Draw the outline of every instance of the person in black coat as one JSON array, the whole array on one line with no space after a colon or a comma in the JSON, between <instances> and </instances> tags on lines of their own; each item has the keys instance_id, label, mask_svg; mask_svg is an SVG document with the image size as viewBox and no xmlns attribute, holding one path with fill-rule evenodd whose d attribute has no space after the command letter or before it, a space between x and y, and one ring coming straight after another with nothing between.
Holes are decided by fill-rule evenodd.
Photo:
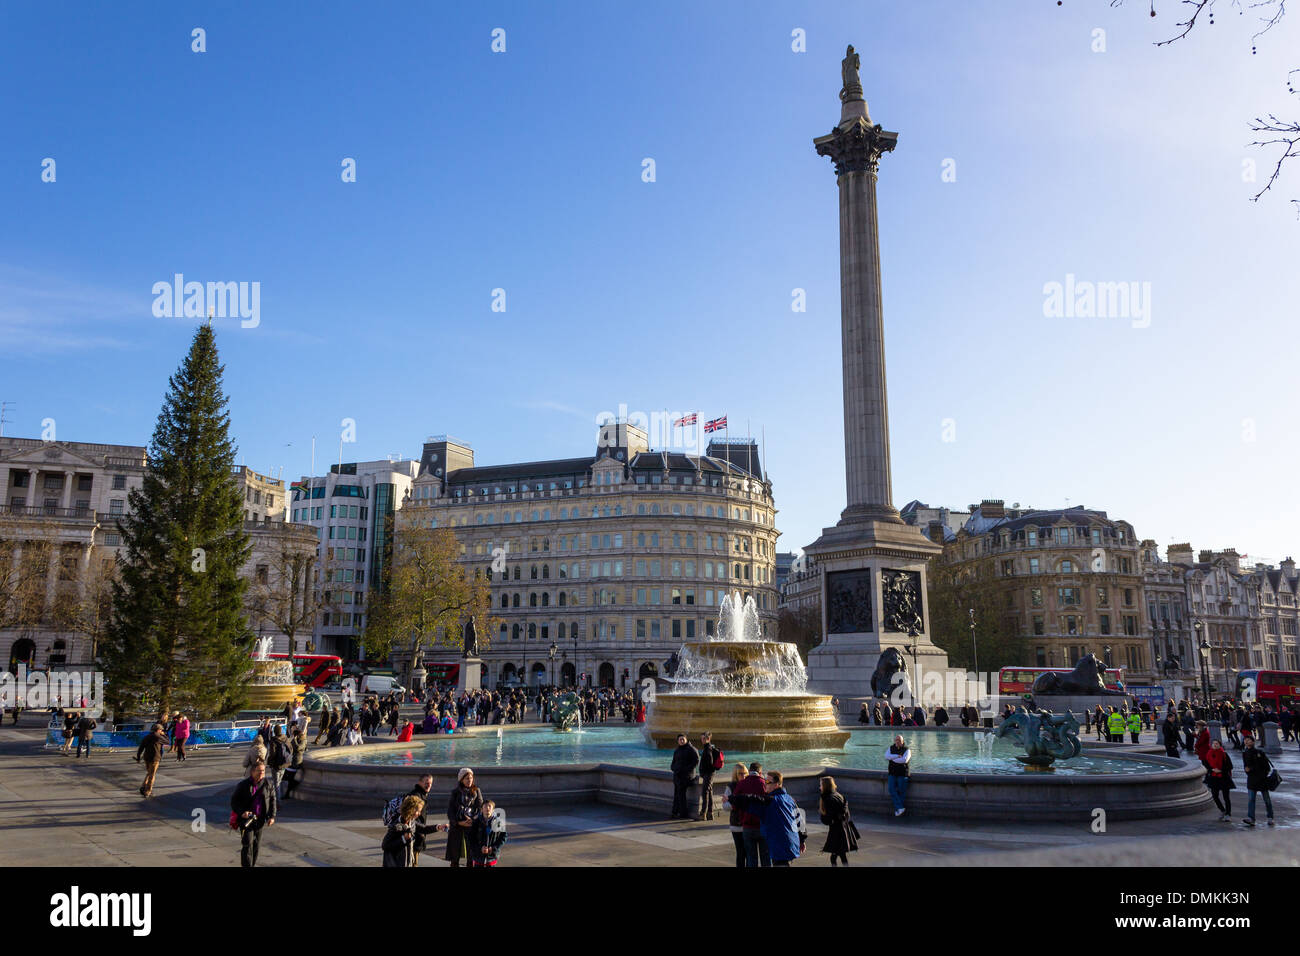
<instances>
[{"instance_id":1,"label":"person in black coat","mask_svg":"<svg viewBox=\"0 0 1300 956\"><path fill-rule=\"evenodd\" d=\"M1266 810L1268 826L1275 826L1274 813L1268 786L1268 779L1273 770L1271 759L1257 746L1254 737L1246 737L1244 741L1243 766L1246 772L1246 783L1249 794L1247 816L1243 822L1252 828L1255 824L1256 793L1262 793Z\"/></svg>"},{"instance_id":2,"label":"person in black coat","mask_svg":"<svg viewBox=\"0 0 1300 956\"><path fill-rule=\"evenodd\" d=\"M689 743L685 734L679 734L677 738L677 746L674 752L670 768L673 774L674 784L674 793L671 818L691 818L687 806L687 790L694 780L695 772L700 762L699 752Z\"/></svg>"},{"instance_id":3,"label":"person in black coat","mask_svg":"<svg viewBox=\"0 0 1300 956\"><path fill-rule=\"evenodd\" d=\"M381 845L383 853L383 867L388 868L401 868L414 867L416 854L414 847L417 829L417 819L425 814L425 801L417 795L408 795L403 799L397 820L389 826Z\"/></svg>"},{"instance_id":4,"label":"person in black coat","mask_svg":"<svg viewBox=\"0 0 1300 956\"><path fill-rule=\"evenodd\" d=\"M259 761L252 766L249 776L237 785L231 797L231 807L235 824L242 836L241 862L242 867L252 867L256 865L262 828L274 824L278 808L276 792L265 773L265 764Z\"/></svg>"},{"instance_id":5,"label":"person in black coat","mask_svg":"<svg viewBox=\"0 0 1300 956\"><path fill-rule=\"evenodd\" d=\"M837 858L848 866L847 852L857 851L859 833L852 821L847 802L837 789L832 776L821 777L821 797L819 803L820 821L828 827L827 840L821 851L831 854L831 866L838 866Z\"/></svg>"},{"instance_id":6,"label":"person in black coat","mask_svg":"<svg viewBox=\"0 0 1300 956\"><path fill-rule=\"evenodd\" d=\"M433 774L422 774L408 796L419 798L422 803L418 814L414 820L410 867L417 867L419 856L426 848L426 838L428 834L448 830L448 824L429 824L427 820L427 806L433 781Z\"/></svg>"},{"instance_id":7,"label":"person in black coat","mask_svg":"<svg viewBox=\"0 0 1300 956\"><path fill-rule=\"evenodd\" d=\"M444 858L454 867L459 866L462 859L469 863L468 840L470 830L483 805L483 795L474 783L474 774L470 768L462 768L458 773L458 784L451 794L448 806L448 840Z\"/></svg>"},{"instance_id":8,"label":"person in black coat","mask_svg":"<svg viewBox=\"0 0 1300 956\"><path fill-rule=\"evenodd\" d=\"M940 727L946 726L949 721L949 714L941 704L936 709L934 713L934 725Z\"/></svg>"},{"instance_id":9,"label":"person in black coat","mask_svg":"<svg viewBox=\"0 0 1300 956\"><path fill-rule=\"evenodd\" d=\"M1180 756L1180 745L1179 726L1171 712L1165 719L1162 725L1162 739L1168 756L1176 758Z\"/></svg>"}]
</instances>

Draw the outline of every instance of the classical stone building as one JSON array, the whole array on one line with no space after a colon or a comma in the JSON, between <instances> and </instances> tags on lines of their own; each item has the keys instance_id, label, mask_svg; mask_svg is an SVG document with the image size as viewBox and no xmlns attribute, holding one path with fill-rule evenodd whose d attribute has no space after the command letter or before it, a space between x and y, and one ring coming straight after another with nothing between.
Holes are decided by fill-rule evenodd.
<instances>
[{"instance_id":1,"label":"classical stone building","mask_svg":"<svg viewBox=\"0 0 1300 956\"><path fill-rule=\"evenodd\" d=\"M360 636L363 632L373 591L378 587L392 558L391 519L405 501L419 464L411 459L343 463L331 467L326 476L305 477L291 485L290 522L312 528L320 545L317 580L313 596L318 608L309 649L353 659L361 653Z\"/></svg>"},{"instance_id":2,"label":"classical stone building","mask_svg":"<svg viewBox=\"0 0 1300 956\"><path fill-rule=\"evenodd\" d=\"M502 559L490 585L494 612L502 621L499 631L480 641L487 685L520 680L558 683L630 687L639 679L660 674L665 661L685 642L714 635L720 600L733 590L754 598L764 630L774 627L777 599L775 568L777 531L771 485L762 473L756 444L747 439L712 443L702 457L649 449L645 432L621 420L602 425L594 455L494 466L476 465L470 445L442 435L425 443L419 474L399 515L399 527L446 527L456 530L463 562L488 571L497 548Z\"/></svg>"},{"instance_id":3,"label":"classical stone building","mask_svg":"<svg viewBox=\"0 0 1300 956\"><path fill-rule=\"evenodd\" d=\"M143 446L66 442L0 437L0 478L6 493L0 508L0 660L11 668L21 661L33 668L87 667L94 659L106 619L109 585L122 543L117 521L129 511L129 493L142 484L148 456ZM260 629L251 602L259 594L265 608L280 588L282 568L315 560L316 535L277 531L276 522L283 526L283 484L237 467L231 478L246 491L249 508L245 525L253 547L242 573L251 580L246 602L253 631ZM261 621L263 633L274 633L268 621Z\"/></svg>"},{"instance_id":4,"label":"classical stone building","mask_svg":"<svg viewBox=\"0 0 1300 956\"><path fill-rule=\"evenodd\" d=\"M1109 518L1105 512L1077 507L1058 510L1008 509L1001 500L986 500L972 507L968 519L944 548L940 564L968 581L987 582L998 594L1005 613L1025 635L1032 657L1027 666L1070 666L1091 651L1110 666L1123 667L1128 682L1146 684L1156 677L1151 646L1151 633L1143 612L1143 572L1137 538L1130 523Z\"/></svg>"},{"instance_id":5,"label":"classical stone building","mask_svg":"<svg viewBox=\"0 0 1300 956\"><path fill-rule=\"evenodd\" d=\"M1294 671L1300 670L1300 608L1297 598L1300 593L1300 580L1295 563L1289 556L1276 568L1256 563L1252 574L1259 588L1259 604L1262 620L1262 648L1258 666L1268 669Z\"/></svg>"}]
</instances>

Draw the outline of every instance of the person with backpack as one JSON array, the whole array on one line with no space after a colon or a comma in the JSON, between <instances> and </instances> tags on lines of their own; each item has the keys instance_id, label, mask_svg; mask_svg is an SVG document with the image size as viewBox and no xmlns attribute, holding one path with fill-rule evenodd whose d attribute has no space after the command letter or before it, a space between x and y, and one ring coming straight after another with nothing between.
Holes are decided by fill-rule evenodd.
<instances>
[{"instance_id":1,"label":"person with backpack","mask_svg":"<svg viewBox=\"0 0 1300 956\"><path fill-rule=\"evenodd\" d=\"M701 747L699 753L699 771L701 779L701 803L698 816L706 820L714 820L713 775L725 766L725 753L712 745L712 732L706 732L701 735Z\"/></svg>"},{"instance_id":2,"label":"person with backpack","mask_svg":"<svg viewBox=\"0 0 1300 956\"><path fill-rule=\"evenodd\" d=\"M383 852L383 867L407 868L415 865L414 843L418 817L424 813L425 801L415 795L406 795L401 801L397 816L389 825L381 845Z\"/></svg>"},{"instance_id":3,"label":"person with backpack","mask_svg":"<svg viewBox=\"0 0 1300 956\"><path fill-rule=\"evenodd\" d=\"M1256 745L1254 736L1245 736L1242 761L1246 774L1248 794L1247 817L1242 821L1249 827L1255 827L1256 794L1262 794L1267 815L1267 826L1275 827L1274 812L1269 791L1280 783L1280 778L1266 753Z\"/></svg>"},{"instance_id":4,"label":"person with backpack","mask_svg":"<svg viewBox=\"0 0 1300 956\"><path fill-rule=\"evenodd\" d=\"M271 786L277 794L286 769L290 762L292 755L288 741L283 737L282 728L277 724L273 730L270 744L266 752L266 762L268 775L271 781Z\"/></svg>"}]
</instances>

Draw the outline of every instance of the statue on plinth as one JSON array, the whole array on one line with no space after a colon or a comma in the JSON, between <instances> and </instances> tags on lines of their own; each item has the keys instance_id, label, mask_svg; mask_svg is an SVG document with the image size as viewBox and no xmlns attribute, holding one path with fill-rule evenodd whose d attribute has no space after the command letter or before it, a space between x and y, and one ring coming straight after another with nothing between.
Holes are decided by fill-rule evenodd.
<instances>
[{"instance_id":1,"label":"statue on plinth","mask_svg":"<svg viewBox=\"0 0 1300 956\"><path fill-rule=\"evenodd\" d=\"M476 628L472 617L466 623L463 630L463 658L473 658L478 656Z\"/></svg>"},{"instance_id":2,"label":"statue on plinth","mask_svg":"<svg viewBox=\"0 0 1300 956\"><path fill-rule=\"evenodd\" d=\"M842 61L842 88L839 95L841 102L863 99L863 90L859 74L860 58L852 45L848 45L845 57Z\"/></svg>"}]
</instances>

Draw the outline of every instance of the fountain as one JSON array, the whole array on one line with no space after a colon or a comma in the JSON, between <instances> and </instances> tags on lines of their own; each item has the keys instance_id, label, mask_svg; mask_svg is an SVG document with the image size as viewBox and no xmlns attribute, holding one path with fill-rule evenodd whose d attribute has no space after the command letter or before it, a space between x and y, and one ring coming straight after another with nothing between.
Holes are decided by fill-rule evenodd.
<instances>
[{"instance_id":1,"label":"fountain","mask_svg":"<svg viewBox=\"0 0 1300 956\"><path fill-rule=\"evenodd\" d=\"M723 597L715 639L684 643L678 653L678 665L669 679L673 689L655 695L650 703L645 730L646 738L659 749L675 747L677 734L684 733L694 741L705 731L713 732L713 743L724 750L751 751L779 751L842 748L851 733L839 729L830 696L808 694L806 670L794 644L761 640L756 605L751 595L742 602L738 593Z\"/></svg>"},{"instance_id":2,"label":"fountain","mask_svg":"<svg viewBox=\"0 0 1300 956\"><path fill-rule=\"evenodd\" d=\"M271 660L268 656L272 641L271 637L258 638L253 658L252 675L247 688L248 710L259 711L278 711L283 709L285 704L302 695L305 688L295 680L292 660Z\"/></svg>"}]
</instances>

